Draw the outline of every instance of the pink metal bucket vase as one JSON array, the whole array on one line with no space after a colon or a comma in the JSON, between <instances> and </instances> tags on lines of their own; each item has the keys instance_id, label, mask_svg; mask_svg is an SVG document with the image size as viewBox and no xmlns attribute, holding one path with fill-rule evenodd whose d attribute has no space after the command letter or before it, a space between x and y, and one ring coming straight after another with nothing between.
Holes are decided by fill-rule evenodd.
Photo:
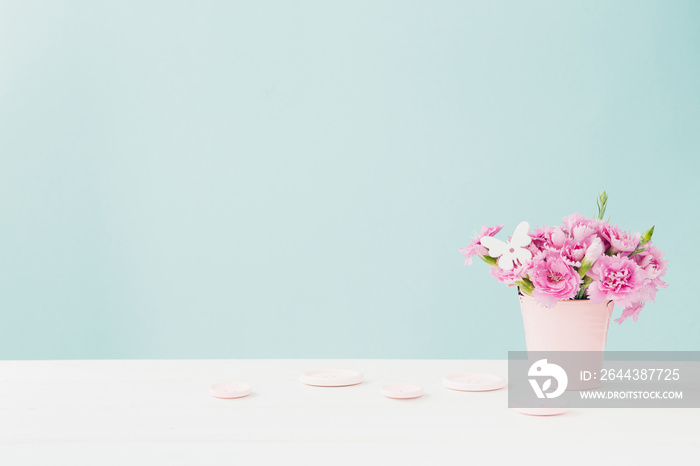
<instances>
[{"instance_id":1,"label":"pink metal bucket vase","mask_svg":"<svg viewBox=\"0 0 700 466\"><path fill-rule=\"evenodd\" d=\"M594 352L575 357L581 366L599 373L603 362L603 353L605 349L609 324L614 306L612 302L594 304L587 300L577 300L559 301L553 308L546 308L538 303L531 296L519 295L520 300L528 352L545 351L561 351ZM586 382L570 380L567 390L585 390L599 387L600 383L596 381Z\"/></svg>"},{"instance_id":2,"label":"pink metal bucket vase","mask_svg":"<svg viewBox=\"0 0 700 466\"><path fill-rule=\"evenodd\" d=\"M593 304L587 300L579 300L559 301L553 308L546 308L538 303L531 296L519 295L528 351L605 351L608 327L614 306L612 302Z\"/></svg>"}]
</instances>

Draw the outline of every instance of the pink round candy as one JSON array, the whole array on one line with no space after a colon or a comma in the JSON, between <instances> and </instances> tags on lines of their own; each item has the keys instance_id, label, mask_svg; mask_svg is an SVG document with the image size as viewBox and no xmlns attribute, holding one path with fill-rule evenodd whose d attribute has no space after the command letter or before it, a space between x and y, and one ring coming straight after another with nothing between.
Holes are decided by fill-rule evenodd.
<instances>
[{"instance_id":1,"label":"pink round candy","mask_svg":"<svg viewBox=\"0 0 700 466\"><path fill-rule=\"evenodd\" d=\"M307 385L323 387L338 387L354 385L364 382L363 375L359 372L348 370L315 370L303 373L300 377L300 381Z\"/></svg>"},{"instance_id":2,"label":"pink round candy","mask_svg":"<svg viewBox=\"0 0 700 466\"><path fill-rule=\"evenodd\" d=\"M251 387L249 384L240 382L223 382L215 384L210 387L210 393L213 397L227 399L239 398L247 396L251 393Z\"/></svg>"},{"instance_id":3,"label":"pink round candy","mask_svg":"<svg viewBox=\"0 0 700 466\"><path fill-rule=\"evenodd\" d=\"M532 408L515 408L515 411L522 414L534 416L553 416L562 414L567 413L568 409L564 407L555 407L541 408L536 407Z\"/></svg>"},{"instance_id":4,"label":"pink round candy","mask_svg":"<svg viewBox=\"0 0 700 466\"><path fill-rule=\"evenodd\" d=\"M443 386L449 389L461 391L484 391L497 390L506 386L506 382L504 378L492 374L470 373L450 375L442 379Z\"/></svg>"},{"instance_id":5,"label":"pink round candy","mask_svg":"<svg viewBox=\"0 0 700 466\"><path fill-rule=\"evenodd\" d=\"M403 384L396 384L392 385L389 385L382 387L381 392L382 395L389 398L400 399L406 399L417 398L422 396L423 392L422 387L417 385Z\"/></svg>"}]
</instances>

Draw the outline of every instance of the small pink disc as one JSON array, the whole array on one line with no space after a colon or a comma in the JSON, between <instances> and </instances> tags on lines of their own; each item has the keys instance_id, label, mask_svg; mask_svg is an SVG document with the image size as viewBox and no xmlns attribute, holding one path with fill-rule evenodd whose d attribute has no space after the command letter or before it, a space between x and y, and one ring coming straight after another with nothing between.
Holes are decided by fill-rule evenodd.
<instances>
[{"instance_id":1,"label":"small pink disc","mask_svg":"<svg viewBox=\"0 0 700 466\"><path fill-rule=\"evenodd\" d=\"M506 386L506 380L503 378L492 374L472 373L466 373L447 376L442 381L443 386L449 389L463 391L484 391L497 390Z\"/></svg>"},{"instance_id":2,"label":"small pink disc","mask_svg":"<svg viewBox=\"0 0 700 466\"><path fill-rule=\"evenodd\" d=\"M300 377L300 381L307 385L323 387L337 387L355 385L363 382L363 375L359 372L348 370L315 370L303 373Z\"/></svg>"},{"instance_id":3,"label":"small pink disc","mask_svg":"<svg viewBox=\"0 0 700 466\"><path fill-rule=\"evenodd\" d=\"M210 394L214 397L228 399L245 397L251 393L251 387L249 384L240 382L224 382L215 384L210 387Z\"/></svg>"},{"instance_id":4,"label":"small pink disc","mask_svg":"<svg viewBox=\"0 0 700 466\"><path fill-rule=\"evenodd\" d=\"M515 411L522 414L534 416L551 416L558 415L566 413L568 409L564 407L556 407L540 408L537 407L533 408L515 408Z\"/></svg>"},{"instance_id":5,"label":"small pink disc","mask_svg":"<svg viewBox=\"0 0 700 466\"><path fill-rule=\"evenodd\" d=\"M406 399L417 398L423 395L423 391L421 386L416 385L398 384L393 385L389 385L382 387L381 392L382 395L389 398L402 399Z\"/></svg>"}]
</instances>

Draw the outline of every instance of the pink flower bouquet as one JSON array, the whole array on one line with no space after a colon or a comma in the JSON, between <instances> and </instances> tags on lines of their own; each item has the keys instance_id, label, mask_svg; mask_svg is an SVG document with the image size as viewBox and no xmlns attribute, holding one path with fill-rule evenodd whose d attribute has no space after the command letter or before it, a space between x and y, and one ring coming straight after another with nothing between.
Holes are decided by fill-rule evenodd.
<instances>
[{"instance_id":1,"label":"pink flower bouquet","mask_svg":"<svg viewBox=\"0 0 700 466\"><path fill-rule=\"evenodd\" d=\"M521 223L506 243L494 238L504 226L484 227L461 252L466 258L466 263L471 265L473 256L477 256L490 265L490 274L500 281L517 285L521 293L528 294L545 307L553 307L557 301L575 299L588 299L595 303L611 301L624 309L616 322L621 323L630 317L636 322L640 311L648 300L654 300L657 289L668 285L661 279L666 271L667 261L663 259L663 253L650 243L654 226L641 234L625 232L603 220L608 197L604 191L598 202L598 218L587 218L578 213L565 217L562 226L540 226L530 233L527 223Z\"/></svg>"}]
</instances>

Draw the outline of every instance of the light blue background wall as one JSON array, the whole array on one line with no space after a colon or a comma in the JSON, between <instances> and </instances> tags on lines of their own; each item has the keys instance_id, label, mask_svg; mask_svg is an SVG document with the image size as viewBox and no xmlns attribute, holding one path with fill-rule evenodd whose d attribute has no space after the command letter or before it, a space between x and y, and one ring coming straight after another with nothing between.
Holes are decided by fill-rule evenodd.
<instances>
[{"instance_id":1,"label":"light blue background wall","mask_svg":"<svg viewBox=\"0 0 700 466\"><path fill-rule=\"evenodd\" d=\"M0 358L146 358L261 357L504 358L508 350L525 349L516 293L490 278L483 262L466 269L458 252L482 224L554 224L575 210L592 216L598 191L608 189L612 222L638 232L656 223L655 241L669 258L668 287L642 312L640 322L611 327L609 349L700 349L698 278L700 106L700 1L401 2L0 1Z\"/></svg>"}]
</instances>

